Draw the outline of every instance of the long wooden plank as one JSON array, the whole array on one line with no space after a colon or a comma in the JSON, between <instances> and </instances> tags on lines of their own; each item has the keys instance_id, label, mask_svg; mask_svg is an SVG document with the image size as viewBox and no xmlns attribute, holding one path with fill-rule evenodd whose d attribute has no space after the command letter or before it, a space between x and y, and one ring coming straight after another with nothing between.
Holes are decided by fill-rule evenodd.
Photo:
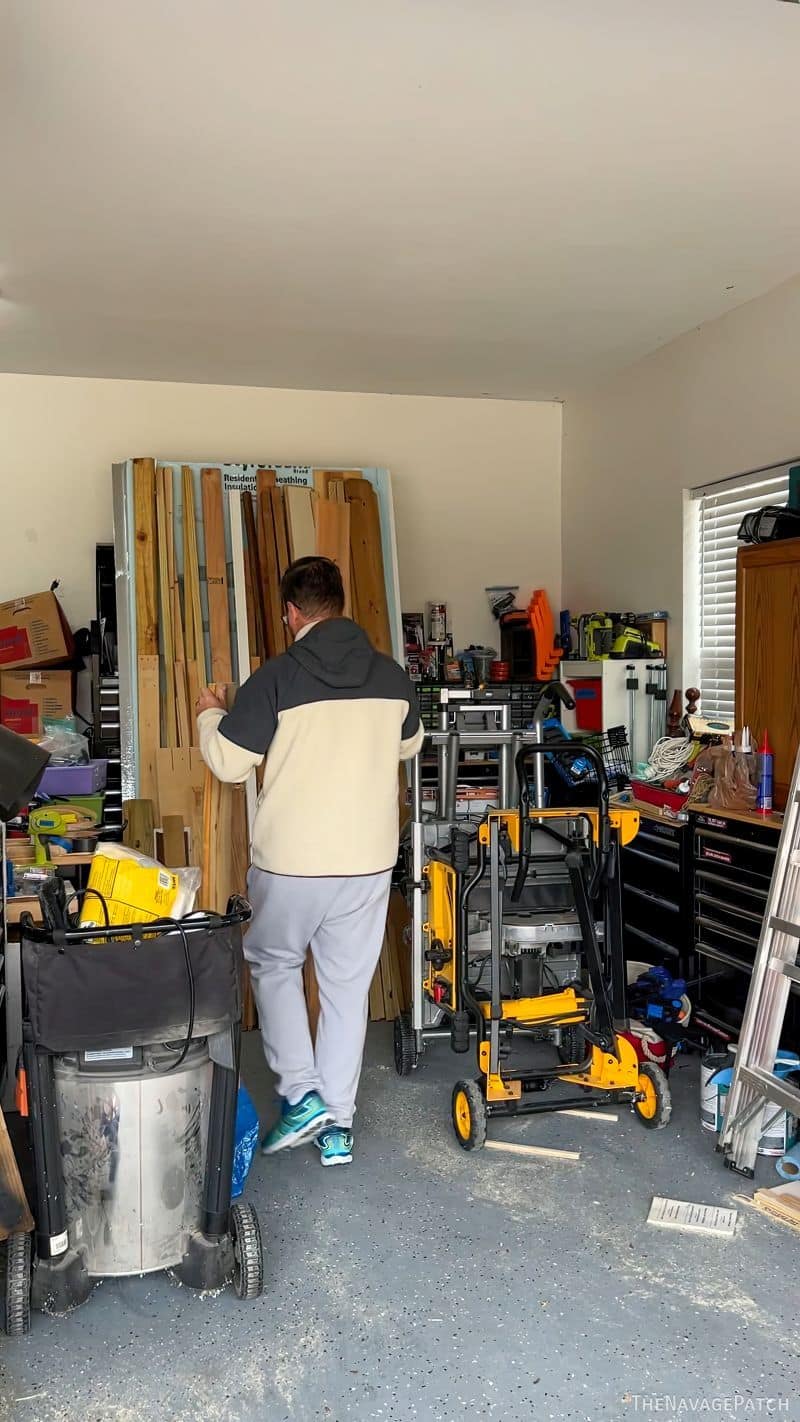
<instances>
[{"instance_id":1,"label":"long wooden plank","mask_svg":"<svg viewBox=\"0 0 800 1422\"><path fill-rule=\"evenodd\" d=\"M350 572L350 509L348 503L339 503L327 498L319 498L316 503L315 551L321 556L329 558L336 563L341 573L345 592L344 616L351 617Z\"/></svg>"},{"instance_id":2,"label":"long wooden plank","mask_svg":"<svg viewBox=\"0 0 800 1422\"><path fill-rule=\"evenodd\" d=\"M166 748L158 751L156 757L159 808L161 817L169 815L179 815L190 830L190 863L199 867L201 862L202 841L203 789L206 769L198 748Z\"/></svg>"},{"instance_id":3,"label":"long wooden plank","mask_svg":"<svg viewBox=\"0 0 800 1422\"><path fill-rule=\"evenodd\" d=\"M177 745L190 746L192 739L192 719L189 710L189 698L187 686L186 658L184 632L184 616L177 570L176 537L176 523L174 505L173 471L171 466L164 466L163 471L167 534L167 560L170 595L170 610L174 657L174 668L173 672L177 730ZM165 674L169 676L169 665Z\"/></svg>"},{"instance_id":4,"label":"long wooden plank","mask_svg":"<svg viewBox=\"0 0 800 1422\"><path fill-rule=\"evenodd\" d=\"M186 610L186 650L187 662L196 662L199 684L205 686L207 679L207 671L200 588L199 563L197 541L195 492L193 472L190 466L182 466L184 553L184 591Z\"/></svg>"},{"instance_id":5,"label":"long wooden plank","mask_svg":"<svg viewBox=\"0 0 800 1422\"><path fill-rule=\"evenodd\" d=\"M273 514L279 580L291 562L286 521L284 490L279 486L275 486L270 490Z\"/></svg>"},{"instance_id":6,"label":"long wooden plank","mask_svg":"<svg viewBox=\"0 0 800 1422\"><path fill-rule=\"evenodd\" d=\"M355 616L370 638L376 650L392 656L392 648L387 603L381 541L380 520L377 496L367 480L346 480L345 486L350 512L351 567L353 580L351 590Z\"/></svg>"},{"instance_id":7,"label":"long wooden plank","mask_svg":"<svg viewBox=\"0 0 800 1422\"><path fill-rule=\"evenodd\" d=\"M28 1204L19 1170L2 1111L0 1109L0 1240L6 1240L10 1234L31 1232L35 1226Z\"/></svg>"},{"instance_id":8,"label":"long wooden plank","mask_svg":"<svg viewBox=\"0 0 800 1422\"><path fill-rule=\"evenodd\" d=\"M154 807L152 801L141 799L123 801L123 842L126 846L150 857L154 855L154 834L155 824Z\"/></svg>"},{"instance_id":9,"label":"long wooden plank","mask_svg":"<svg viewBox=\"0 0 800 1422\"><path fill-rule=\"evenodd\" d=\"M303 971L305 997L310 1030L312 1041L316 1040L317 1030L320 1012L320 998L318 982L313 958L309 948L307 953Z\"/></svg>"},{"instance_id":10,"label":"long wooden plank","mask_svg":"<svg viewBox=\"0 0 800 1422\"><path fill-rule=\"evenodd\" d=\"M287 630L281 619L283 611L280 598L280 581L290 562L290 558L285 513L285 506L282 489L277 485L270 490L276 555L277 575L277 592L274 616L280 624L280 650L284 650L290 645Z\"/></svg>"},{"instance_id":11,"label":"long wooden plank","mask_svg":"<svg viewBox=\"0 0 800 1422\"><path fill-rule=\"evenodd\" d=\"M135 528L135 557L136 647L138 655L157 655L159 650L158 641L158 609L155 489L155 464L153 459L135 459L133 463L134 518Z\"/></svg>"},{"instance_id":12,"label":"long wooden plank","mask_svg":"<svg viewBox=\"0 0 800 1422\"><path fill-rule=\"evenodd\" d=\"M209 628L212 682L228 685L232 678L230 627L223 505L222 475L220 469L202 469L201 482L209 612Z\"/></svg>"},{"instance_id":13,"label":"long wooden plank","mask_svg":"<svg viewBox=\"0 0 800 1422\"><path fill-rule=\"evenodd\" d=\"M262 662L267 658L266 599L267 594L266 569L262 568L256 520L256 510L252 495L244 491L242 498L245 540L245 562L247 585L248 627L252 655Z\"/></svg>"},{"instance_id":14,"label":"long wooden plank","mask_svg":"<svg viewBox=\"0 0 800 1422\"><path fill-rule=\"evenodd\" d=\"M484 1143L486 1149L536 1158L560 1160L573 1162L580 1160L580 1152L535 1146L497 1140L488 1140Z\"/></svg>"},{"instance_id":15,"label":"long wooden plank","mask_svg":"<svg viewBox=\"0 0 800 1422\"><path fill-rule=\"evenodd\" d=\"M138 707L138 759L140 796L158 804L158 793L156 764L160 738L161 695L160 690L160 660L157 654L137 656Z\"/></svg>"},{"instance_id":16,"label":"long wooden plank","mask_svg":"<svg viewBox=\"0 0 800 1422\"><path fill-rule=\"evenodd\" d=\"M301 557L313 556L316 550L316 539L314 513L314 503L317 497L309 487L287 485L283 489L290 557L293 562Z\"/></svg>"},{"instance_id":17,"label":"long wooden plank","mask_svg":"<svg viewBox=\"0 0 800 1422\"><path fill-rule=\"evenodd\" d=\"M185 827L182 815L163 815L161 829L161 861L166 867L175 868L181 868L187 865L187 851Z\"/></svg>"},{"instance_id":18,"label":"long wooden plank","mask_svg":"<svg viewBox=\"0 0 800 1422\"><path fill-rule=\"evenodd\" d=\"M174 647L169 569L170 526L168 512L168 483L171 492L171 471L159 466L156 470L156 496L160 637L160 649L163 657L164 669L162 712L162 726L163 744L169 746L177 745L177 719L174 674L175 651Z\"/></svg>"},{"instance_id":19,"label":"long wooden plank","mask_svg":"<svg viewBox=\"0 0 800 1422\"><path fill-rule=\"evenodd\" d=\"M257 476L257 542L264 600L266 649L269 656L276 655L285 649L286 645L280 600L279 579L271 490L275 487L275 476L273 471L259 470Z\"/></svg>"}]
</instances>

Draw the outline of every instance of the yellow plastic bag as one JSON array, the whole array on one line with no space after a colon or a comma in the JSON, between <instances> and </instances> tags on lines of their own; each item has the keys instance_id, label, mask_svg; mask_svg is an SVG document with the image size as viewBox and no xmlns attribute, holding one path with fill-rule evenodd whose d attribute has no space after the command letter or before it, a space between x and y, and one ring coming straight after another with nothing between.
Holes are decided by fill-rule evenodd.
<instances>
[{"instance_id":1,"label":"yellow plastic bag","mask_svg":"<svg viewBox=\"0 0 800 1422\"><path fill-rule=\"evenodd\" d=\"M200 880L200 872L196 869L172 870L128 847L115 843L100 842L95 851L80 915L80 926L103 928L107 923L113 925L149 922L162 918L179 918L192 911Z\"/></svg>"}]
</instances>

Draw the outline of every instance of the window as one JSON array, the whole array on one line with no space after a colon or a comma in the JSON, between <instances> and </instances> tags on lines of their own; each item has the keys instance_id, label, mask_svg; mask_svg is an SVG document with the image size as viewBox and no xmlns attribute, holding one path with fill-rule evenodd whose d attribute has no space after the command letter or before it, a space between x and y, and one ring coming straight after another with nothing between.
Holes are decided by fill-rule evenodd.
<instances>
[{"instance_id":1,"label":"window","mask_svg":"<svg viewBox=\"0 0 800 1422\"><path fill-rule=\"evenodd\" d=\"M690 538L688 557L692 564L687 581L687 611L694 633L698 685L701 692L700 712L705 715L734 719L736 555L738 547L737 532L744 514L767 505L784 505L788 500L789 472L796 460L718 483L691 490L689 494ZM694 600L697 605L692 618L689 604Z\"/></svg>"}]
</instances>

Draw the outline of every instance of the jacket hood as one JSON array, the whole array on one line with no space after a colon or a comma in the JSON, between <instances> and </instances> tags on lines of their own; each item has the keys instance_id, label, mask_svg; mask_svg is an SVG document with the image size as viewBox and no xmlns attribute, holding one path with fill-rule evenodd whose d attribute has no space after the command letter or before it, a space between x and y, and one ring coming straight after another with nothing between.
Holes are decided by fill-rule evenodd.
<instances>
[{"instance_id":1,"label":"jacket hood","mask_svg":"<svg viewBox=\"0 0 800 1422\"><path fill-rule=\"evenodd\" d=\"M358 687L366 683L375 653L364 631L349 618L332 618L318 623L288 649L287 654L302 666L304 670L327 686L346 688Z\"/></svg>"}]
</instances>

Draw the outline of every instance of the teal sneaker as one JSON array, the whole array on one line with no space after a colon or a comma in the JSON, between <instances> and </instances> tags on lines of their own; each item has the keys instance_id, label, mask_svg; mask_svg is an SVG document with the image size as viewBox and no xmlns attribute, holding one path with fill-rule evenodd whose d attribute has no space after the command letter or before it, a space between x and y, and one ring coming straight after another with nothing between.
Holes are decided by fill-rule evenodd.
<instances>
[{"instance_id":1,"label":"teal sneaker","mask_svg":"<svg viewBox=\"0 0 800 1422\"><path fill-rule=\"evenodd\" d=\"M331 1125L317 1135L314 1142L320 1152L322 1166L331 1166L350 1164L353 1158L353 1135L352 1130L335 1125Z\"/></svg>"},{"instance_id":2,"label":"teal sneaker","mask_svg":"<svg viewBox=\"0 0 800 1422\"><path fill-rule=\"evenodd\" d=\"M304 1095L298 1103L291 1105L286 1101L283 1102L279 1120L263 1139L261 1147L262 1154L268 1155L286 1148L293 1148L315 1135L334 1118L316 1091L310 1091Z\"/></svg>"}]
</instances>

